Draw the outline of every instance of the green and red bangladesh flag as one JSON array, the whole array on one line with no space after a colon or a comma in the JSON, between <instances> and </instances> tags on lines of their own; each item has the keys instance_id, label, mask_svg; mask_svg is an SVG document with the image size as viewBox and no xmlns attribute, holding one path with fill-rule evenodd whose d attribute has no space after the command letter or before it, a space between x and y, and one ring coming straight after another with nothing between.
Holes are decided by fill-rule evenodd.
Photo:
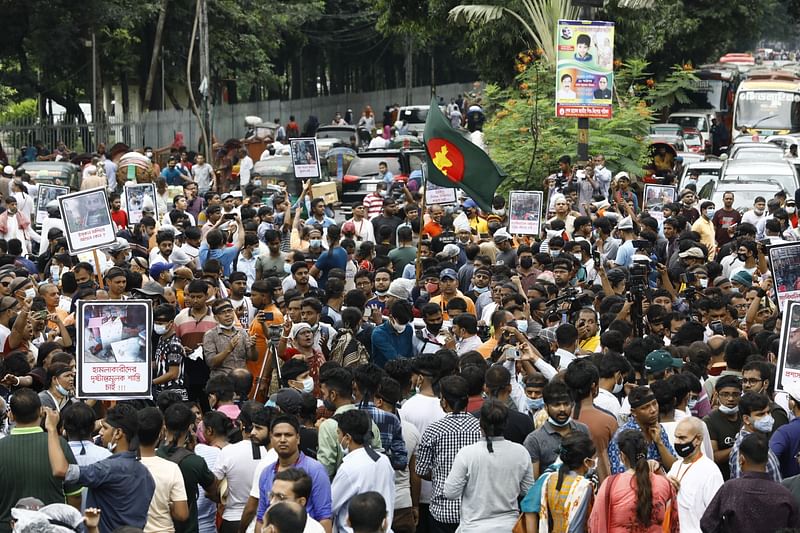
<instances>
[{"instance_id":1,"label":"green and red bangladesh flag","mask_svg":"<svg viewBox=\"0 0 800 533\"><path fill-rule=\"evenodd\" d=\"M507 176L480 147L474 144L451 125L439 108L437 100L432 98L424 130L424 139L428 157L427 180L439 186L451 188L460 188L480 206L484 211L491 212L493 198L500 184Z\"/></svg>"}]
</instances>

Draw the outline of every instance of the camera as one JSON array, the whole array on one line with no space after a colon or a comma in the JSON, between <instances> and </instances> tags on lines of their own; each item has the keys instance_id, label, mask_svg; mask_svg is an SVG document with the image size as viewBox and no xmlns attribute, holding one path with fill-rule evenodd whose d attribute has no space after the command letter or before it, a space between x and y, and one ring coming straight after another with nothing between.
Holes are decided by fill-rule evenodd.
<instances>
[{"instance_id":1,"label":"camera","mask_svg":"<svg viewBox=\"0 0 800 533\"><path fill-rule=\"evenodd\" d=\"M681 273L680 276L680 280L685 284L692 284L696 282L696 277L694 273Z\"/></svg>"},{"instance_id":2,"label":"camera","mask_svg":"<svg viewBox=\"0 0 800 533\"><path fill-rule=\"evenodd\" d=\"M712 332L716 335L724 335L722 322L718 320L717 320L710 322L709 327Z\"/></svg>"},{"instance_id":3,"label":"camera","mask_svg":"<svg viewBox=\"0 0 800 533\"><path fill-rule=\"evenodd\" d=\"M651 242L645 239L636 239L632 241L632 247L635 249L649 249L651 246Z\"/></svg>"},{"instance_id":4,"label":"camera","mask_svg":"<svg viewBox=\"0 0 800 533\"><path fill-rule=\"evenodd\" d=\"M634 259L633 264L629 270L630 277L629 282L629 286L632 291L637 289L640 290L647 286L648 286L648 278L651 265L649 259Z\"/></svg>"}]
</instances>

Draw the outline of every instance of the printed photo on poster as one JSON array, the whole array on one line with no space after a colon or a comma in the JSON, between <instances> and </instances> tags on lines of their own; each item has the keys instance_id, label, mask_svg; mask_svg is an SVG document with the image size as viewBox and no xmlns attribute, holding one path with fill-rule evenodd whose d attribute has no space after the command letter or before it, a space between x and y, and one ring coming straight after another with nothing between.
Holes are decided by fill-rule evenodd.
<instances>
[{"instance_id":1,"label":"printed photo on poster","mask_svg":"<svg viewBox=\"0 0 800 533\"><path fill-rule=\"evenodd\" d=\"M541 222L543 198L543 191L511 191L509 195L509 215L508 232L513 235L538 235L541 229Z\"/></svg>"},{"instance_id":2,"label":"printed photo on poster","mask_svg":"<svg viewBox=\"0 0 800 533\"><path fill-rule=\"evenodd\" d=\"M321 170L317 146L315 138L298 138L290 140L290 148L295 177L304 179L321 177Z\"/></svg>"},{"instance_id":3,"label":"printed photo on poster","mask_svg":"<svg viewBox=\"0 0 800 533\"><path fill-rule=\"evenodd\" d=\"M665 205L676 201L677 193L677 187L669 185L648 184L644 184L644 207L652 217L659 221L659 223L664 222L663 209Z\"/></svg>"},{"instance_id":4,"label":"printed photo on poster","mask_svg":"<svg viewBox=\"0 0 800 533\"><path fill-rule=\"evenodd\" d=\"M614 23L598 21L558 20L556 95L556 116L561 117L586 118L611 118L612 112L614 74L613 63Z\"/></svg>"},{"instance_id":5,"label":"printed photo on poster","mask_svg":"<svg viewBox=\"0 0 800 533\"><path fill-rule=\"evenodd\" d=\"M61 196L69 193L70 191L69 187L45 184L38 184L35 220L37 229L40 228L43 222L48 216L46 208L47 204Z\"/></svg>"},{"instance_id":6,"label":"printed photo on poster","mask_svg":"<svg viewBox=\"0 0 800 533\"><path fill-rule=\"evenodd\" d=\"M791 243L789 244L774 246L769 248L770 271L772 275L779 308L783 310L786 303L791 300L800 301L800 243Z\"/></svg>"},{"instance_id":7,"label":"printed photo on poster","mask_svg":"<svg viewBox=\"0 0 800 533\"><path fill-rule=\"evenodd\" d=\"M148 197L152 203L147 203L155 208L155 219L159 221L158 204L156 200L156 188L154 183L140 183L142 184L131 183L124 186L125 203L127 207L127 212L129 224L132 225L139 223L142 218L145 201Z\"/></svg>"},{"instance_id":8,"label":"printed photo on poster","mask_svg":"<svg viewBox=\"0 0 800 533\"><path fill-rule=\"evenodd\" d=\"M78 398L112 399L135 398L152 398L150 369L151 359L150 333L152 322L151 302L144 300L109 301L96 301L78 300L76 325L77 345L77 365L76 388Z\"/></svg>"},{"instance_id":9,"label":"printed photo on poster","mask_svg":"<svg viewBox=\"0 0 800 533\"><path fill-rule=\"evenodd\" d=\"M114 226L112 222L105 188L95 188L58 197L62 218L65 222L67 243L70 253L75 254L109 245L116 242Z\"/></svg>"},{"instance_id":10,"label":"printed photo on poster","mask_svg":"<svg viewBox=\"0 0 800 533\"><path fill-rule=\"evenodd\" d=\"M425 181L425 200L427 205L433 205L437 204L441 205L448 204L453 204L457 203L457 188L444 187L437 185L429 181Z\"/></svg>"},{"instance_id":11,"label":"printed photo on poster","mask_svg":"<svg viewBox=\"0 0 800 533\"><path fill-rule=\"evenodd\" d=\"M781 332L779 351L777 358L777 371L776 390L783 391L791 385L800 383L800 301L789 301L786 305Z\"/></svg>"}]
</instances>

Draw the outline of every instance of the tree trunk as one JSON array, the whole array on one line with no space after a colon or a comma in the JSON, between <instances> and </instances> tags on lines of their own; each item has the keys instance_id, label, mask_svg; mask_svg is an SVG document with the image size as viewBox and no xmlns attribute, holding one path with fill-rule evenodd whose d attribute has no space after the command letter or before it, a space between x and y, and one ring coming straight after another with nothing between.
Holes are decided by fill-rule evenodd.
<instances>
[{"instance_id":1,"label":"tree trunk","mask_svg":"<svg viewBox=\"0 0 800 533\"><path fill-rule=\"evenodd\" d=\"M143 112L149 112L153 89L157 73L163 35L169 0L161 0L161 2L154 40L149 69L145 90L144 101L142 107Z\"/></svg>"},{"instance_id":2,"label":"tree trunk","mask_svg":"<svg viewBox=\"0 0 800 533\"><path fill-rule=\"evenodd\" d=\"M130 112L130 92L129 81L127 72L124 68L120 74L122 109L122 119L124 125L122 129L122 140L126 145L131 146L131 135L129 123L131 119Z\"/></svg>"}]
</instances>

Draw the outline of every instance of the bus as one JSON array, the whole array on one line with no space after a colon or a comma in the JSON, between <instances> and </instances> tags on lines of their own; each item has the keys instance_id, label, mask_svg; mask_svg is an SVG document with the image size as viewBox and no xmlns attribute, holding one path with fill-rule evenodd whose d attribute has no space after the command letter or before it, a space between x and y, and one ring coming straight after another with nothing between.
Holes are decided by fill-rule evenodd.
<instances>
[{"instance_id":1,"label":"bus","mask_svg":"<svg viewBox=\"0 0 800 533\"><path fill-rule=\"evenodd\" d=\"M797 73L787 70L754 70L749 72L747 78L739 84L734 104L732 134L734 138L743 134L766 136L778 134L800 133L800 77Z\"/></svg>"},{"instance_id":2,"label":"bus","mask_svg":"<svg viewBox=\"0 0 800 533\"><path fill-rule=\"evenodd\" d=\"M731 109L741 76L738 66L732 65L717 64L701 65L694 73L697 79L688 93L691 102L682 107L693 110L704 110L711 116L715 116L723 122L730 131L732 125L731 118ZM700 131L706 131L705 127Z\"/></svg>"}]
</instances>

